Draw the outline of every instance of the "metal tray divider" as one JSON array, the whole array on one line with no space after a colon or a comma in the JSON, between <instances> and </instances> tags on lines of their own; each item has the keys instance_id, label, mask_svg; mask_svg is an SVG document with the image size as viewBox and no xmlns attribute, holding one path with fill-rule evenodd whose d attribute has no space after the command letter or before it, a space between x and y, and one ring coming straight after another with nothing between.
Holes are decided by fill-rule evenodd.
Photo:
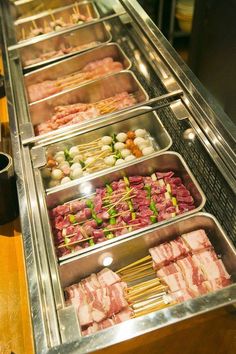
<instances>
[{"instance_id":1,"label":"metal tray divider","mask_svg":"<svg viewBox=\"0 0 236 354\"><path fill-rule=\"evenodd\" d=\"M33 148L37 149L38 146L41 150L41 146L42 147L60 142L64 140L65 139L69 139L75 137L79 135L85 134L103 127L110 125L110 119L105 119L104 121L100 122L98 122L92 126L85 126L84 129L76 129L72 132L68 134L63 134L59 135L55 138L48 139L44 140L44 139L37 144L32 145ZM122 113L116 116L116 121L113 123L118 123L130 119L139 117L146 113L153 112L160 110L166 107L170 107L171 103L171 102L170 102L157 106L141 106L140 109L140 113L139 111L138 113L139 109L130 110L130 112L124 113ZM163 126L165 129L165 127L159 117L158 118ZM172 102L174 102L178 103L180 101L178 100ZM175 114L174 110L173 113Z\"/></svg>"},{"instance_id":2,"label":"metal tray divider","mask_svg":"<svg viewBox=\"0 0 236 354\"><path fill-rule=\"evenodd\" d=\"M170 93L151 99L150 99L145 102L141 102L135 105L130 108L130 107L123 109L118 112L111 113L98 117L99 123L101 122L105 123L107 121L117 117L119 114L128 113L130 109L137 108L142 108L143 106L150 105L154 103L164 101L165 99L179 97L182 95L182 90L177 90L177 91ZM86 127L91 127L97 124L97 122L94 118L94 121L77 124L70 126L62 128L57 132L57 136L59 139L73 131L73 132L77 132ZM31 144L44 143L50 141L54 135L55 137L55 132L51 133L48 133L41 136L38 136L22 140L23 145ZM155 106L152 110L160 108L159 106ZM161 103L160 109L164 107ZM169 103L163 103L169 105L170 101Z\"/></svg>"},{"instance_id":3,"label":"metal tray divider","mask_svg":"<svg viewBox=\"0 0 236 354\"><path fill-rule=\"evenodd\" d=\"M22 41L22 43L11 45L8 47L8 51L13 51L13 50L22 48L26 46L40 42L46 39L49 39L58 36L58 32L52 33L53 34L48 33L50 34L41 35L42 38L36 37L34 37L28 40ZM97 20L95 20L89 23L86 23L82 24L75 28L70 28L63 30L60 31L60 35L66 34L77 30L81 28L90 27L88 26L93 25L98 23L102 23L111 19L119 17L126 14L126 12L120 12L122 13L113 14L108 16L104 16L104 17Z\"/></svg>"}]
</instances>

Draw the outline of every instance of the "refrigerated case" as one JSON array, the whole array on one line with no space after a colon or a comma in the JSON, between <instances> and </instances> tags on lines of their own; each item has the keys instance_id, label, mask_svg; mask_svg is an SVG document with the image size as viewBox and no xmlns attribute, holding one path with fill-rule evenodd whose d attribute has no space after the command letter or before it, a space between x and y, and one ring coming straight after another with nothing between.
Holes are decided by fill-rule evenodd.
<instances>
[{"instance_id":1,"label":"refrigerated case","mask_svg":"<svg viewBox=\"0 0 236 354\"><path fill-rule=\"evenodd\" d=\"M236 263L235 258L236 230L235 127L218 106L212 104L208 94L135 0L81 2L94 9L95 17L90 21L60 28L56 31L21 40L19 29L19 21L16 17L18 4L3 2L1 9L2 37L5 71L6 92L10 118L10 125L21 217L35 347L36 353L48 352L79 353L90 352L110 346L218 307L236 302L236 287L234 283ZM232 278L232 284L213 292L167 307L89 335L83 336L74 306L67 305L63 289L87 276L102 269L106 255L112 262L109 268L115 271L148 254L148 249L162 241L169 241L179 235L200 228L205 228L216 251L221 257ZM144 224L136 229L128 229L123 235L75 249L65 254L58 254L53 232L50 222L52 209L61 204L70 204L72 200L85 197L96 189L125 177L138 175L147 176L156 171L165 172L173 170L192 194L194 207L182 213L172 213L171 218L158 219L152 224ZM153 147L150 154L141 156L129 161L122 159L122 165L101 166L94 171L88 171L65 183L50 184L49 177L43 172L50 158L58 152L68 150L79 144L90 143L102 135L106 136L141 128L146 130ZM30 103L29 86L47 80L54 80L81 68L92 60L103 59L107 54L123 62L123 70L67 87L40 99ZM86 105L95 105L99 101L106 101L109 97L121 94L125 90L132 99L132 105L117 107L108 104L89 120L76 122L72 125L63 125L39 131L38 127L44 127L57 106L74 105L80 102ZM53 9L21 20L29 27L37 27L49 17L55 18L62 9ZM62 11L77 11L75 5L67 4Z\"/></svg>"}]
</instances>

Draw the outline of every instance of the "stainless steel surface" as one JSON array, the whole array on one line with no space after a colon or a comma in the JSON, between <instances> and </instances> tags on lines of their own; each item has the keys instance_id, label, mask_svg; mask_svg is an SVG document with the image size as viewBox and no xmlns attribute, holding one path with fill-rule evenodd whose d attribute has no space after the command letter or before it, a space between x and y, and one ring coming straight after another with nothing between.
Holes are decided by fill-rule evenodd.
<instances>
[{"instance_id":1,"label":"stainless steel surface","mask_svg":"<svg viewBox=\"0 0 236 354\"><path fill-rule=\"evenodd\" d=\"M58 8L75 3L76 1L76 0L40 0L40 2L37 0L18 0L14 2L14 4L16 8L16 15L18 19L27 17L52 9ZM80 2L84 0L78 0L76 2Z\"/></svg>"},{"instance_id":2,"label":"stainless steel surface","mask_svg":"<svg viewBox=\"0 0 236 354\"><path fill-rule=\"evenodd\" d=\"M89 130L88 132L72 137L44 146L45 150L43 154L42 146L39 145L32 148L31 152L35 162L37 163L37 167L42 167L43 165L39 166L41 160L45 164L46 160L46 156L54 156L56 152L71 148L73 146L88 143L101 137L107 135L117 134L120 132L127 132L131 130L141 129L145 129L149 134L155 151L147 158L169 149L172 143L171 138L162 124L156 112L149 112L145 113L145 106L144 108L131 111L133 114L137 114L137 116L133 118L127 119L117 122L114 121L112 125L108 124L95 130ZM49 188L48 185L49 180L43 177L43 169L41 169L41 173L45 188ZM109 168L110 172L114 168Z\"/></svg>"},{"instance_id":3,"label":"stainless steel surface","mask_svg":"<svg viewBox=\"0 0 236 354\"><path fill-rule=\"evenodd\" d=\"M15 21L15 30L17 42L23 41L31 38L31 31L34 29L41 28L43 29L50 24L50 22L60 19L65 23L70 25L67 27L78 27L78 24L71 23L71 17L74 12L74 5L69 5L52 11L48 11L44 13L37 15L29 17L31 18L21 19ZM78 4L78 9L80 14L88 18L92 17L91 21L99 18L99 14L93 2L85 1ZM52 29L49 33L54 31ZM57 30L60 31L60 29Z\"/></svg>"},{"instance_id":4,"label":"stainless steel surface","mask_svg":"<svg viewBox=\"0 0 236 354\"><path fill-rule=\"evenodd\" d=\"M71 89L66 92L59 93L53 97L44 99L34 103L29 104L29 110L31 121L34 126L47 120L55 113L54 108L61 105L68 105L78 103L94 103L125 91L134 95L138 103L141 102L145 102L148 100L148 96L134 75L131 71L123 71L116 74L112 74L100 79L95 80L78 88ZM101 116L93 120L101 119ZM79 124L88 124L86 122Z\"/></svg>"},{"instance_id":5,"label":"stainless steel surface","mask_svg":"<svg viewBox=\"0 0 236 354\"><path fill-rule=\"evenodd\" d=\"M98 47L81 54L75 55L72 57L53 64L47 66L29 73L24 76L24 84L28 93L28 87L47 80L55 80L61 77L74 73L81 71L87 64L94 61L103 59L107 57L111 57L115 61L122 63L124 69L128 69L132 66L130 61L118 44L114 43L110 43L103 46ZM85 82L83 82L77 85L78 87ZM86 83L91 80L91 79L86 81ZM66 91L66 87L65 89L62 91Z\"/></svg>"},{"instance_id":6,"label":"stainless steel surface","mask_svg":"<svg viewBox=\"0 0 236 354\"><path fill-rule=\"evenodd\" d=\"M80 29L66 30L59 33L32 39L16 46L14 35L14 28L7 1L1 2L1 22L4 63L6 88L15 167L18 179L18 190L30 299L36 353L85 353L109 346L159 328L227 304L236 303L236 287L232 285L222 290L152 314L123 324L80 340L78 326L73 327L73 332L68 330L76 316L73 309L64 307L63 295L59 278L50 227L41 176L37 168L33 174L33 161L30 161L30 148L39 144L47 145L90 131L108 124L116 120L121 121L129 112L129 108L121 114L108 114L103 120L91 126L65 130L56 136L45 137L40 140L32 135L32 126L29 120L24 93L22 70L19 61L19 55L29 48L27 56L30 59L41 54L43 50L58 48L57 41L62 43L64 37L76 33L87 32L85 39L94 38L93 27L101 25L106 18L107 36L105 42L112 38L122 49L132 62L132 70L151 99L146 103L152 108L157 104L162 107L155 107L161 120L173 140L172 148L183 156L204 192L207 198L204 210L214 214L227 232L226 239L231 239L236 246L236 182L235 173L236 163L235 150L236 132L229 119L182 61L154 24L135 0L98 0L96 5L102 18L95 23L82 25ZM80 254L80 260L99 252L104 252L127 241L140 240L142 232L125 239L118 238L114 244L105 243L99 248L91 248L89 253ZM178 120L170 107L174 100L180 97L188 119ZM217 252L225 255L227 243L217 242ZM66 190L77 193L75 180ZM199 222L211 229L211 222L204 223L205 217L200 216ZM86 181L102 179L102 173L99 177L94 175ZM60 187L54 194L62 197ZM187 218L177 220L184 226ZM212 242L221 238L211 236ZM173 222L164 225L172 228ZM162 229L162 225L158 224L158 230ZM63 267L67 265L67 261L63 261ZM120 11L127 14L121 16Z\"/></svg>"},{"instance_id":7,"label":"stainless steel surface","mask_svg":"<svg viewBox=\"0 0 236 354\"><path fill-rule=\"evenodd\" d=\"M89 255L85 254L71 260L66 261L60 265L58 270L60 275L61 286L58 291L63 292L63 288L78 282L83 278L99 271L104 267L103 262L106 257L111 257L112 262L109 268L115 271L149 254L148 249L163 242L172 240L182 234L199 229L205 230L217 254L221 256L227 270L231 275L234 282L236 279L236 252L217 220L210 214L199 213L158 228L150 232L146 232L132 237L127 240L119 240L116 244L104 246L100 249L92 251ZM223 306L236 300L236 285L234 284L225 288L174 306L164 310L157 311L147 315L129 321L83 338L79 347L75 342L67 345L71 352L76 348L78 353L90 352L127 339L142 333L145 328L145 333L153 330L185 319ZM78 329L78 340L80 336L79 327Z\"/></svg>"},{"instance_id":8,"label":"stainless steel surface","mask_svg":"<svg viewBox=\"0 0 236 354\"><path fill-rule=\"evenodd\" d=\"M86 50L102 44L107 43L111 40L111 36L109 32L108 32L104 23L96 23L86 27L74 29L69 31L64 34L58 34L51 38L42 40L42 41L24 46L18 49L22 64L23 68L27 70L34 69L39 67L56 61L61 58L66 58L72 54L80 53ZM53 51L58 52L62 49L74 48L77 47L82 47L68 54L61 54L53 58L45 59L34 64L29 65L27 62Z\"/></svg>"},{"instance_id":9,"label":"stainless steel surface","mask_svg":"<svg viewBox=\"0 0 236 354\"><path fill-rule=\"evenodd\" d=\"M182 179L183 183L190 192L194 200L195 208L192 210L171 219L175 220L187 215L200 211L204 206L206 200L204 194L185 162L179 154L172 152L165 152L151 158L143 160L129 166L122 168L117 167L109 172L98 172L90 177L85 177L74 181L67 185L61 185L48 192L46 196L46 205L49 210L56 206L81 197L93 193L97 188L102 187L106 184L120 179L124 176L150 175L155 172L173 171L178 176ZM60 258L60 261L73 257L77 254L85 253L93 249L101 247L102 243L101 243L91 247L85 248L80 251L74 252ZM42 223L46 226L49 222L48 216L43 207L42 213L44 219ZM137 230L130 233L119 236L120 240L141 231ZM45 194L38 186L38 191L40 198ZM116 242L116 238L105 242L110 244ZM153 228L155 224L151 225L144 228L144 230ZM159 226L165 224L169 221L158 222ZM53 239L52 231L49 238ZM51 227L47 227L47 233L50 228Z\"/></svg>"}]
</instances>

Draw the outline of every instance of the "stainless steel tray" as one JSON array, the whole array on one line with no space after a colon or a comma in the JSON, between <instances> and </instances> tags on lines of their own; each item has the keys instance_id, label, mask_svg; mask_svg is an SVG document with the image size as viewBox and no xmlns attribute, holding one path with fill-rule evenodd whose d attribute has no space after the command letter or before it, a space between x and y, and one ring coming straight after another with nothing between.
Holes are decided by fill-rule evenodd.
<instances>
[{"instance_id":1,"label":"stainless steel tray","mask_svg":"<svg viewBox=\"0 0 236 354\"><path fill-rule=\"evenodd\" d=\"M42 159L47 156L54 156L59 151L69 150L73 146L81 144L85 144L95 140L103 136L107 135L111 136L115 133L133 131L137 129L145 129L149 134L155 151L150 155L138 158L139 161L156 155L170 148L172 140L159 118L156 112L146 112L145 114L145 106L141 109L137 109L130 112L131 114L137 113L138 116L131 118L125 119L116 123L106 125L106 126L71 137L62 140L48 145L44 146L45 155L39 157ZM50 179L44 177L44 168L41 168L41 173L45 188L49 188ZM40 150L40 146L32 147L32 156ZM109 169L112 173L113 167ZM123 165L123 166L127 166L127 162ZM104 171L104 168L99 169ZM148 106L146 110L149 110ZM138 162L136 160L132 162ZM108 172L108 166L107 168L107 174Z\"/></svg>"},{"instance_id":2,"label":"stainless steel tray","mask_svg":"<svg viewBox=\"0 0 236 354\"><path fill-rule=\"evenodd\" d=\"M24 75L24 80L25 86L28 93L28 87L35 84L40 83L46 80L55 80L63 76L71 74L79 71L88 64L93 61L100 60L110 56L115 61L117 61L123 64L123 69L129 69L131 66L131 62L117 43L110 43L103 46L98 47L81 54L79 54L61 61L47 66L30 73ZM81 86L82 84L87 83L92 80L88 80L79 84L76 86ZM66 91L66 87L65 89L62 91Z\"/></svg>"},{"instance_id":3,"label":"stainless steel tray","mask_svg":"<svg viewBox=\"0 0 236 354\"><path fill-rule=\"evenodd\" d=\"M111 41L111 35L106 28L106 24L101 22L94 24L92 23L88 26L80 28L73 29L63 34L57 34L52 37L47 39L47 38L32 44L24 45L18 49L19 55L21 59L22 65L25 70L35 69L41 66L54 62L59 59L68 57L70 55L82 52L86 50ZM55 57L52 57L47 59L46 56L53 52L58 53ZM67 50L70 48L74 48L74 50L70 52ZM37 60L43 56L46 58L38 61Z\"/></svg>"},{"instance_id":4,"label":"stainless steel tray","mask_svg":"<svg viewBox=\"0 0 236 354\"><path fill-rule=\"evenodd\" d=\"M35 128L37 124L47 121L54 113L55 106L74 104L79 102L84 103L93 103L108 98L125 91L134 95L138 102L144 102L148 100L148 96L132 72L128 71L122 71L122 72L104 77L93 81L78 88L67 90L69 91L60 93L50 98L46 98L35 103L29 104L29 111L32 123ZM79 123L80 126L87 125L91 121L85 121L85 123ZM101 119L101 116L92 120L94 122ZM52 134L55 135L55 130L46 135ZM41 137L45 136L46 134L42 134ZM67 128L63 127L60 130Z\"/></svg>"},{"instance_id":5,"label":"stainless steel tray","mask_svg":"<svg viewBox=\"0 0 236 354\"><path fill-rule=\"evenodd\" d=\"M89 255L85 254L64 262L59 267L59 271L61 286L58 290L63 293L64 288L78 282L85 277L102 269L108 257L111 264L109 268L115 271L149 254L148 249L162 242L173 240L178 236L185 233L199 229L205 230L217 254L221 256L227 270L232 277L233 282L236 280L236 252L224 231L218 222L211 214L200 213L187 217L183 218L166 226L162 226L155 230L131 237L127 240L119 240L116 244L104 246L97 250L93 250ZM135 319L130 320L83 338L77 348L78 353L100 349L134 337L183 320L194 316L229 304L236 300L235 283L217 291L187 301L183 303L172 306ZM66 312L67 318L63 322L69 326L77 324L71 320ZM72 306L66 309L71 310L71 316L76 315ZM78 324L78 337L80 337L80 327ZM234 296L229 297L230 292L235 294Z\"/></svg>"},{"instance_id":6,"label":"stainless steel tray","mask_svg":"<svg viewBox=\"0 0 236 354\"><path fill-rule=\"evenodd\" d=\"M76 1L76 0L39 0L41 1L35 0L18 0L14 2L17 12L17 18L24 18L32 16L42 12L45 12L47 10L58 8L75 3ZM80 2L84 0L78 0L76 2Z\"/></svg>"},{"instance_id":7,"label":"stainless steel tray","mask_svg":"<svg viewBox=\"0 0 236 354\"><path fill-rule=\"evenodd\" d=\"M24 19L20 19L15 22L15 30L17 41L18 42L24 41L30 39L30 33L32 29L37 28L41 28L44 30L45 26L47 26L53 21L60 19L66 24L71 23L66 27L61 27L62 30L66 28L73 27L78 27L78 24L72 23L71 17L74 13L75 5L69 5L62 8L51 11L49 11ZM94 3L90 1L83 1L85 2L78 3L77 6L79 13L87 17L91 17L92 19L91 21L99 18L99 14L96 8ZM42 34L44 35L55 31L53 30L50 31ZM38 34L37 37L41 37ZM60 31L60 29L57 30Z\"/></svg>"},{"instance_id":8,"label":"stainless steel tray","mask_svg":"<svg viewBox=\"0 0 236 354\"><path fill-rule=\"evenodd\" d=\"M180 218L184 215L189 215L197 212L201 210L206 202L205 197L200 187L183 159L179 154L172 152L165 152L156 156L126 167L124 168L114 168L112 172L106 173L96 173L94 177L85 177L71 183L67 187L62 185L47 194L46 199L46 203L42 209L45 219L43 222L46 235L50 233L50 239L53 240L53 236L50 227L50 223L46 208L51 209L56 206L81 197L81 196L86 197L86 195L93 193L97 188L104 186L108 183L118 180L126 176L143 175L141 176L150 175L155 171L162 172L172 171L182 179L183 183L190 192L194 200L195 209L170 219L175 220ZM77 254L85 253L93 249L101 247L101 243L91 247L85 248L79 251L60 257L60 261L73 257ZM118 237L118 239L122 239L141 232L139 230L149 230L156 226L156 223L141 229L137 230ZM117 241L117 237L105 242L107 244L113 243ZM171 221L165 220L157 224L162 225ZM53 246L52 245L51 241L49 241L49 247Z\"/></svg>"}]
</instances>

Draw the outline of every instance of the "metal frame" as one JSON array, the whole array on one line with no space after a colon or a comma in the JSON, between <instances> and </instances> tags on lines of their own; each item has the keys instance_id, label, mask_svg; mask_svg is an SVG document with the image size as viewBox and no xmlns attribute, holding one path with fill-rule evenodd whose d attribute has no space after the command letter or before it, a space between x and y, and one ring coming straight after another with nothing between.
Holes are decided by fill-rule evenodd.
<instances>
[{"instance_id":1,"label":"metal frame","mask_svg":"<svg viewBox=\"0 0 236 354\"><path fill-rule=\"evenodd\" d=\"M6 91L10 120L10 127L18 190L28 283L35 348L36 353L55 353L61 351L65 353L84 353L100 349L179 321L224 305L236 302L236 285L234 284L222 290L164 310L159 311L145 317L124 323L94 335L81 338L76 326L71 332L67 330L66 325L73 327L73 322L77 320L72 308L63 309L63 298L55 296L54 288L58 286L57 265L48 256L46 247L45 236L40 209L44 202L42 198L38 200L36 190L38 177L33 172L30 154L30 148L34 145L50 142L50 140L37 138L25 140L23 145L18 125L19 117L26 120L27 112L23 83L15 82L20 72L21 68L17 54L18 45L12 46L12 22L9 12L8 3L4 2L1 14L2 19L4 14L5 24L1 23L4 45L3 56L5 71ZM158 97L152 97L147 103L152 110L164 107L168 114L168 107L176 98L180 99L188 116L187 120L179 121L167 114L163 119L163 123L174 122L179 131L175 133L178 139L186 127L191 128L206 156L213 161L214 174L225 183L225 195L232 193L232 201L236 199L236 179L235 175L236 161L235 151L236 133L235 127L225 114L182 61L154 24L135 0L117 0L116 4L121 5L122 12L102 17L98 22L120 18L125 24L130 24L138 39L145 52L152 55L153 60L150 64L156 69L158 60L162 61L164 66L178 84L178 88ZM234 218L229 225L232 229L231 240L236 242L235 205L227 207L232 211ZM16 70L12 70L11 58L15 58L18 64ZM115 118L115 114L110 114L104 117L104 123ZM176 138L173 145L178 149L186 150L186 145L180 147ZM72 129L57 135L58 139L66 136ZM99 0L95 2L98 7L107 1ZM208 201L209 209L215 209L214 200L211 205ZM85 127L81 128L77 127L77 131L82 131ZM196 176L199 181L202 176ZM35 38L32 42L40 40Z\"/></svg>"}]
</instances>

